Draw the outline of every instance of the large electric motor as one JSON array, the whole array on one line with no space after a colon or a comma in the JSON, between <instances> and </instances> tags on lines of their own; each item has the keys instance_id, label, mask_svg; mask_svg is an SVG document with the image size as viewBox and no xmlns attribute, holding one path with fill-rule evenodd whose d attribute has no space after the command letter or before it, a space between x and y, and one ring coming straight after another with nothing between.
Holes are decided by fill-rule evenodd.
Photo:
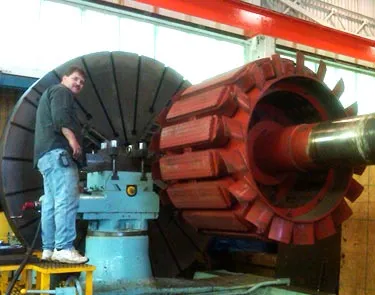
<instances>
[{"instance_id":1,"label":"large electric motor","mask_svg":"<svg viewBox=\"0 0 375 295\"><path fill-rule=\"evenodd\" d=\"M197 85L192 86L173 70L154 60L134 54L118 52L102 52L76 58L50 72L34 84L20 99L5 129L1 144L1 203L14 232L21 241L29 245L35 233L39 216L37 212L21 212L25 202L38 200L43 193L41 176L32 166L35 117L39 98L47 87L59 82L63 73L69 66L78 65L87 72L87 83L77 101L80 122L85 133L85 152L99 151L101 142L116 139L119 147L137 146L140 142L149 143L157 158L153 165L154 180L163 203L158 221L151 221L149 229L151 262L154 275L162 277L175 276L190 266L197 257L203 258L209 235L254 237L298 244L312 244L316 240L334 234L337 226L350 216L351 212L344 197L354 202L363 188L352 177L353 172L362 173L365 164L373 163L372 116L356 117L344 121L350 110L345 110L337 99L343 90L342 82L331 92L323 82L326 67L322 62L316 74L304 66L303 55L297 55L297 63L275 55L271 58L262 59ZM127 172L142 168L136 160L126 159L119 168ZM151 161L142 167L151 169Z\"/></svg>"},{"instance_id":2,"label":"large electric motor","mask_svg":"<svg viewBox=\"0 0 375 295\"><path fill-rule=\"evenodd\" d=\"M161 132L154 136L152 148L161 155L153 171L154 178L162 186L164 198L178 208L185 220L199 231L212 235L255 237L274 240L285 243L309 244L334 234L338 225L350 216L351 211L344 197L354 202L364 188L352 178L353 172L362 173L366 164L374 163L374 116L353 117L346 120L347 115L353 115L354 106L345 111L338 99L344 90L341 80L332 92L323 82L326 66L322 61L316 74L304 66L304 55L297 54L297 63L274 54L271 58L261 59L182 91L174 97L172 105L162 112L158 120L162 127Z\"/></svg>"}]
</instances>

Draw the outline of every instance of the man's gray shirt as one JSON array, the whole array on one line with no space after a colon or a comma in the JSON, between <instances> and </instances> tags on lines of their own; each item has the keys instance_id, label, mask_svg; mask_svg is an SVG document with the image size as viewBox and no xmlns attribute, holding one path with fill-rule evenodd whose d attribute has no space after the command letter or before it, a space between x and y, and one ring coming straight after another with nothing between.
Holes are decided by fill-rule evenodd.
<instances>
[{"instance_id":1,"label":"man's gray shirt","mask_svg":"<svg viewBox=\"0 0 375 295\"><path fill-rule=\"evenodd\" d=\"M74 134L78 142L82 148L82 138L81 127L77 116L75 100L73 93L68 88L61 84L60 84L49 87L43 94L40 99L37 111L35 131L34 152L34 166L36 167L39 159L46 153L54 149L63 148L72 154L72 150L67 140L63 134L61 129L64 127L70 129ZM80 159L77 165L82 166L84 160Z\"/></svg>"}]
</instances>

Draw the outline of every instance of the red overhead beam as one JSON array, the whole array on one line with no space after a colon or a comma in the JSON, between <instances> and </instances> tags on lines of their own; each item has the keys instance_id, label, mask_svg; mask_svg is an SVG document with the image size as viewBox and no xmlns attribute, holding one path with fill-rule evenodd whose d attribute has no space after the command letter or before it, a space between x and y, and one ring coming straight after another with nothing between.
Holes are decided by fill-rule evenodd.
<instances>
[{"instance_id":1,"label":"red overhead beam","mask_svg":"<svg viewBox=\"0 0 375 295\"><path fill-rule=\"evenodd\" d=\"M375 62L375 41L362 37L337 30L318 24L292 17L237 0L135 0L139 2L174 11L237 27L245 30L245 35L249 37L255 36L259 34L287 40L316 48L325 50L359 59Z\"/></svg>"}]
</instances>

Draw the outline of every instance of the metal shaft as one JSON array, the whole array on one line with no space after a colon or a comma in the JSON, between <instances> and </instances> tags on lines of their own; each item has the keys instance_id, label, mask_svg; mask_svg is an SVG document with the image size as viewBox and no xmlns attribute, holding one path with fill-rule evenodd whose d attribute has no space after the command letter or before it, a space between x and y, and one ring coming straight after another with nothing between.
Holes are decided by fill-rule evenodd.
<instances>
[{"instance_id":1,"label":"metal shaft","mask_svg":"<svg viewBox=\"0 0 375 295\"><path fill-rule=\"evenodd\" d=\"M330 121L314 124L304 124L282 128L266 133L258 138L257 143L257 152L262 155L257 156L258 164L263 168L269 171L278 171L307 170L330 166L348 166L353 167L365 164L370 165L375 164L375 114L347 118L337 121Z\"/></svg>"},{"instance_id":2,"label":"metal shaft","mask_svg":"<svg viewBox=\"0 0 375 295\"><path fill-rule=\"evenodd\" d=\"M315 126L310 135L309 140L308 153L315 163L320 164L324 163L338 165L349 165L353 166L363 164L370 165L375 163L375 114L361 116L348 118L340 121L326 122L321 123Z\"/></svg>"}]
</instances>

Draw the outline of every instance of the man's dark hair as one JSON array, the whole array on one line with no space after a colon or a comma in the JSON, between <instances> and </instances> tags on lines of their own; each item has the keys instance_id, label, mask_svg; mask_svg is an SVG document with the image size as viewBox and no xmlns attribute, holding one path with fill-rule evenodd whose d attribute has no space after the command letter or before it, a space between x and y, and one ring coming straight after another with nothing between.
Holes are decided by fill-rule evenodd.
<instances>
[{"instance_id":1,"label":"man's dark hair","mask_svg":"<svg viewBox=\"0 0 375 295\"><path fill-rule=\"evenodd\" d=\"M64 74L64 76L69 76L75 72L79 73L85 80L86 78L86 74L83 69L77 66L72 66L70 67L69 67L67 71Z\"/></svg>"}]
</instances>

